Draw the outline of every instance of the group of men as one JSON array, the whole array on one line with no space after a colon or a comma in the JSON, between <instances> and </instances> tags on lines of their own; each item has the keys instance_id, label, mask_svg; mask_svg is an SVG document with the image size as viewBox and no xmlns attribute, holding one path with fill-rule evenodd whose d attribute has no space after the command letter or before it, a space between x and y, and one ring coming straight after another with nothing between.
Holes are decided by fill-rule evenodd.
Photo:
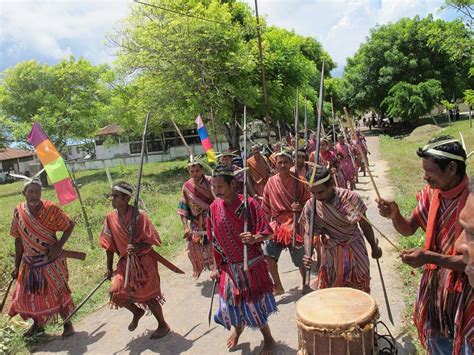
<instances>
[{"instance_id":1,"label":"group of men","mask_svg":"<svg viewBox=\"0 0 474 355\"><path fill-rule=\"evenodd\" d=\"M198 278L206 268L218 285L219 306L213 320L232 331L227 343L229 349L236 345L245 327L260 329L264 339L263 354L271 353L275 345L268 323L268 317L277 311L275 296L285 292L278 273L278 261L282 251L288 249L294 264L301 272L303 293L312 291L306 281L306 268L316 265L317 276L313 288L352 287L370 293L369 259L365 241L370 245L372 258L381 258L382 251L365 216L366 206L357 193L338 183L337 173L342 172L347 182L350 162L353 175L357 175L353 147L346 145L343 135L333 151L328 140L322 140L319 165L306 161L306 154L280 147L268 158L263 155L259 144L252 147L252 157L248 158L248 181L243 180L243 168L236 166L231 152L221 155L219 164L209 177L203 173L207 163L192 156L188 164L190 179L184 183L178 213L181 218L194 277ZM381 215L391 219L396 230L404 235L412 235L419 227L426 232L425 247L406 250L401 253L402 261L413 267L423 267L423 275L415 308L414 318L422 343L431 354L471 354L474 329L474 309L473 294L469 279L474 287L474 193L472 180L469 195L466 167L467 155L460 142L450 137L442 136L431 141L419 151L427 185L418 196L418 205L409 218L403 217L395 201L377 200ZM26 336L37 334L48 321L59 315L65 319L73 308L63 247L73 230L73 221L53 203L41 199L41 183L37 180L26 181L23 193L26 199L14 211L11 233L15 238L16 256L13 277L18 279L9 312L34 321ZM133 331L147 308L156 316L158 326L151 338L164 337L171 330L163 315L162 306L165 300L161 293L156 254L152 247L160 244L160 237L147 214L141 210L136 221L134 244L128 242L134 209L130 202L134 189L124 181L113 185L111 193L113 211L106 216L100 238L100 246L106 250L106 276L113 279L110 291L113 306L127 308L133 315L128 330ZM367 154L367 149L360 135L354 138L358 154ZM304 239L312 241L315 257L309 257L304 247ZM75 333L69 320L64 325L64 337ZM246 201L241 192L247 182L249 195ZM298 175L292 169L295 158L298 162ZM113 260L115 253L119 258L114 271ZM58 241L55 234L61 231L63 235Z\"/></svg>"}]
</instances>

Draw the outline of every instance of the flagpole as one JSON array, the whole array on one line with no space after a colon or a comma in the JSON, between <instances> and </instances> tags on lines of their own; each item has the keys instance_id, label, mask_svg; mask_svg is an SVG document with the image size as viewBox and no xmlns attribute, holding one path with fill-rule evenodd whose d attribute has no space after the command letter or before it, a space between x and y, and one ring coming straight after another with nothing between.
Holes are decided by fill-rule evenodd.
<instances>
[{"instance_id":1,"label":"flagpole","mask_svg":"<svg viewBox=\"0 0 474 355\"><path fill-rule=\"evenodd\" d=\"M73 185L78 197L85 223L91 247L91 250L95 248L93 240L93 235L92 231L86 211L80 192L76 182L76 179L74 170L72 168L72 175L71 177L71 172L67 169L70 177L72 181Z\"/></svg>"}]
</instances>

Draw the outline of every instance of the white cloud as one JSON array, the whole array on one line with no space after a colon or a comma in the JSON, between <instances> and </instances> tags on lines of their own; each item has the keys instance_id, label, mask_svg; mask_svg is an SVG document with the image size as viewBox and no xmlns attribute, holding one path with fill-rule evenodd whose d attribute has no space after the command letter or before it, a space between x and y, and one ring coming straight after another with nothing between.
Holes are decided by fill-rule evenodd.
<instances>
[{"instance_id":1,"label":"white cloud","mask_svg":"<svg viewBox=\"0 0 474 355\"><path fill-rule=\"evenodd\" d=\"M55 61L73 54L77 56L85 56L90 60L96 63L105 61L110 62L113 58L106 54L106 49L103 44L105 34L112 31L115 24L127 14L128 5L130 1L122 0L0 0L0 41L2 45L1 68L13 61L25 60L37 57L43 58L48 61Z\"/></svg>"},{"instance_id":2,"label":"white cloud","mask_svg":"<svg viewBox=\"0 0 474 355\"><path fill-rule=\"evenodd\" d=\"M268 23L294 30L298 33L316 38L321 41L324 47L338 64L337 74L341 74L347 58L355 53L361 44L369 34L370 29L379 24L385 24L389 22L394 22L403 17L413 17L418 14L423 17L432 12L437 16L437 10L443 2L442 0L291 0L259 0L259 12L266 16ZM254 0L245 0L253 8Z\"/></svg>"}]
</instances>

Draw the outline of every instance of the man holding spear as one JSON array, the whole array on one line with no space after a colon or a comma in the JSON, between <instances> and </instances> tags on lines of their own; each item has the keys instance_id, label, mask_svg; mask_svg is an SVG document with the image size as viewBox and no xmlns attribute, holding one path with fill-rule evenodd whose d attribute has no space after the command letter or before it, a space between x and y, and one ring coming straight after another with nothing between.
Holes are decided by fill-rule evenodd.
<instances>
[{"instance_id":1,"label":"man holding spear","mask_svg":"<svg viewBox=\"0 0 474 355\"><path fill-rule=\"evenodd\" d=\"M103 228L99 238L99 244L107 252L107 267L106 276L113 279L111 290L111 304L115 307L124 307L133 313L133 318L128 327L129 332L135 330L141 318L145 313L145 309L149 309L158 321L158 328L151 335L150 339L157 339L166 335L171 330L163 316L162 305L165 301L161 293L159 273L153 245L160 245L161 243L159 235L146 212L140 211L136 220L133 219L135 207L129 204L133 191L132 186L125 182L120 182L113 185L111 194L114 211L110 212L105 219ZM115 253L119 255L119 259L115 273L113 271L113 259ZM130 230L135 222L133 243L129 242ZM129 276L127 281L126 262L130 258Z\"/></svg>"}]
</instances>

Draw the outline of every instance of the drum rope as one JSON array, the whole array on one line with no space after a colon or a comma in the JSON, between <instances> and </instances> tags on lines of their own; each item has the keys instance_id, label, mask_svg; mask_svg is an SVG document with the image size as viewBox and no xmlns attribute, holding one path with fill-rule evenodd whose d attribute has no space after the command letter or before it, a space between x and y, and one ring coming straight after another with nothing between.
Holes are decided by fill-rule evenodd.
<instances>
[{"instance_id":1,"label":"drum rope","mask_svg":"<svg viewBox=\"0 0 474 355\"><path fill-rule=\"evenodd\" d=\"M395 339L391 333L389 329L385 323L381 321L377 321L376 327L374 335L375 341L379 350L378 354L389 355L396 355L398 354L398 350L397 348ZM384 334L384 335L378 333L379 324L380 325L382 325L385 329L388 334ZM380 341L382 338L386 344L384 347L381 346Z\"/></svg>"}]
</instances>

